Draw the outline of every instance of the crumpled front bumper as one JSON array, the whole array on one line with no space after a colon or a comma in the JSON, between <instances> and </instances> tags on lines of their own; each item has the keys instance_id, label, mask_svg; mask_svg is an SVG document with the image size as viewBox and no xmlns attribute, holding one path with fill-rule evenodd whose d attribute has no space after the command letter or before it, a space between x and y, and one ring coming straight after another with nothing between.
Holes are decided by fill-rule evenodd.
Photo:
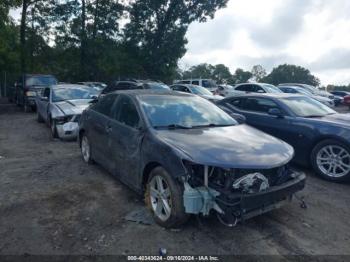
<instances>
[{"instance_id":1,"label":"crumpled front bumper","mask_svg":"<svg viewBox=\"0 0 350 262\"><path fill-rule=\"evenodd\" d=\"M225 213L226 220L237 221L243 221L250 218L267 212L280 207L284 203L291 201L293 195L297 192L303 189L305 185L306 177L304 173L299 172L295 173L296 177L280 185L271 187L267 190L262 192L250 194L233 194L229 196L225 196L224 200L221 195L216 200L216 202Z\"/></svg>"},{"instance_id":2,"label":"crumpled front bumper","mask_svg":"<svg viewBox=\"0 0 350 262\"><path fill-rule=\"evenodd\" d=\"M77 139L78 134L79 126L77 122L66 122L68 123L60 124L56 125L56 129L57 131L58 137L62 139L73 140Z\"/></svg>"}]
</instances>

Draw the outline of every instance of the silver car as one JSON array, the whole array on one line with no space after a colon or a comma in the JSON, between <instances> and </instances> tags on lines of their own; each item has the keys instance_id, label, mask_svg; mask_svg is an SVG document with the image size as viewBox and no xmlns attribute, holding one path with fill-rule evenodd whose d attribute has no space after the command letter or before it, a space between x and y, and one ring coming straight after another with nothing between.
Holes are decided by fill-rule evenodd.
<instances>
[{"instance_id":1,"label":"silver car","mask_svg":"<svg viewBox=\"0 0 350 262\"><path fill-rule=\"evenodd\" d=\"M46 122L50 126L52 135L54 138L67 139L75 139L77 135L79 118L84 109L90 105L90 102L98 96L98 91L94 88L88 86L72 84L60 84L44 88L36 98L37 114L37 118L38 122Z\"/></svg>"}]
</instances>

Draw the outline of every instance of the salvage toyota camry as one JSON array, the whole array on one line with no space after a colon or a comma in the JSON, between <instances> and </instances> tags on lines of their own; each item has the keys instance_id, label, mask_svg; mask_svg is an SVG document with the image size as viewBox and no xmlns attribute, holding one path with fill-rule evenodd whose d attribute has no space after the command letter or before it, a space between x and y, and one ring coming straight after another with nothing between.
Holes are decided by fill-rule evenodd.
<instances>
[{"instance_id":1,"label":"salvage toyota camry","mask_svg":"<svg viewBox=\"0 0 350 262\"><path fill-rule=\"evenodd\" d=\"M101 99L83 112L79 125L79 142L84 162L90 163L96 162L101 164L124 183L136 191L144 194L146 203L158 224L165 227L175 227L185 222L190 214L208 215L214 212L225 225L234 225L238 222L273 209L290 200L295 192L304 188L305 174L290 170L288 163L294 155L293 148L284 142L244 124L238 124L232 117L210 102L200 97L189 94L167 91L131 90L111 93Z\"/></svg>"}]
</instances>

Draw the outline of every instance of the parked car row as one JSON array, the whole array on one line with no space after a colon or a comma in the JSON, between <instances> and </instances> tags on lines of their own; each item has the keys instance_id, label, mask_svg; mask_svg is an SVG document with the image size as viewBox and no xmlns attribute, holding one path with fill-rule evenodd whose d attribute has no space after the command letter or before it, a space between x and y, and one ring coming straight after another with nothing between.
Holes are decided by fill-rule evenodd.
<instances>
[{"instance_id":1,"label":"parked car row","mask_svg":"<svg viewBox=\"0 0 350 262\"><path fill-rule=\"evenodd\" d=\"M44 87L37 94L35 100L38 122L47 122L53 137L77 139L83 159L87 164L98 163L135 191L144 195L146 204L158 224L165 227L176 227L184 223L191 214L204 215L215 214L222 223L229 226L279 207L292 199L293 195L304 188L306 176L290 167L291 162L312 166L318 175L328 180L339 182L350 178L350 117L346 114L337 114L334 110L303 92L290 94L283 93L278 87L266 84L241 84L226 92L236 93L225 98L213 94L203 87L189 83L177 83L170 87L158 81L144 80L124 80L115 82L103 89L87 84L57 84Z\"/></svg>"}]
</instances>

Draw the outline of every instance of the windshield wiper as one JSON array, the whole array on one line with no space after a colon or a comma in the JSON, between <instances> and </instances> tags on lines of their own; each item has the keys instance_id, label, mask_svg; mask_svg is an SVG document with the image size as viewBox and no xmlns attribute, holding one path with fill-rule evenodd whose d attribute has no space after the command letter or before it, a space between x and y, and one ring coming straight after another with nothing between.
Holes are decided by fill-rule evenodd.
<instances>
[{"instance_id":1,"label":"windshield wiper","mask_svg":"<svg viewBox=\"0 0 350 262\"><path fill-rule=\"evenodd\" d=\"M186 126L178 124L169 124L171 125L163 126L156 126L153 128L161 128L176 129L190 129L193 127L191 126Z\"/></svg>"},{"instance_id":2,"label":"windshield wiper","mask_svg":"<svg viewBox=\"0 0 350 262\"><path fill-rule=\"evenodd\" d=\"M324 117L324 115L308 115L303 117L310 118L315 118L320 117Z\"/></svg>"},{"instance_id":3,"label":"windshield wiper","mask_svg":"<svg viewBox=\"0 0 350 262\"><path fill-rule=\"evenodd\" d=\"M232 126L235 124L217 124L212 123L205 125L201 125L193 126L193 128L197 128L208 127L221 127Z\"/></svg>"}]
</instances>

